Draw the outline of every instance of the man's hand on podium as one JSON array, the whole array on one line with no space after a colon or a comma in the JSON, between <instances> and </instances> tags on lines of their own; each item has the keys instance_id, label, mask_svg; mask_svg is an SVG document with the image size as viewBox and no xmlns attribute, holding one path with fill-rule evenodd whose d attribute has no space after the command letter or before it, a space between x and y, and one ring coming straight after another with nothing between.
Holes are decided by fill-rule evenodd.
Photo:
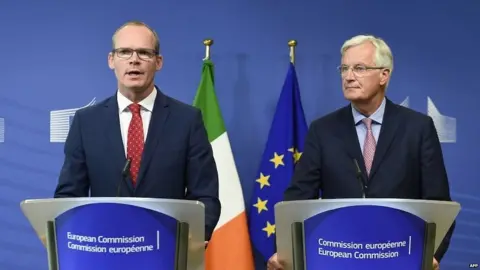
<instances>
[{"instance_id":1,"label":"man's hand on podium","mask_svg":"<svg viewBox=\"0 0 480 270\"><path fill-rule=\"evenodd\" d=\"M196 252L200 250L198 249L206 249L208 244L208 241L204 241L204 242L202 245L201 242L199 242L193 243L192 239L192 235L190 234L189 233L188 242L188 248L190 252Z\"/></svg>"},{"instance_id":2,"label":"man's hand on podium","mask_svg":"<svg viewBox=\"0 0 480 270\"><path fill-rule=\"evenodd\" d=\"M267 266L267 270L283 270L284 268L283 263L282 261L278 259L278 256L276 252L268 261Z\"/></svg>"},{"instance_id":3,"label":"man's hand on podium","mask_svg":"<svg viewBox=\"0 0 480 270\"><path fill-rule=\"evenodd\" d=\"M433 261L433 270L439 270L440 269L438 261L434 258Z\"/></svg>"},{"instance_id":4,"label":"man's hand on podium","mask_svg":"<svg viewBox=\"0 0 480 270\"><path fill-rule=\"evenodd\" d=\"M41 234L40 239L44 247L46 247L46 235L42 235Z\"/></svg>"}]
</instances>

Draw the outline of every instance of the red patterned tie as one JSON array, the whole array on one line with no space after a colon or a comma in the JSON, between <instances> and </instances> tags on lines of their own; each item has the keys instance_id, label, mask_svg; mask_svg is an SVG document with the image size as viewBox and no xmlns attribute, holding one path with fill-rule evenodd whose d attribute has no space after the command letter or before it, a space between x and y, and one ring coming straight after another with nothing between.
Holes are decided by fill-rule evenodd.
<instances>
[{"instance_id":1,"label":"red patterned tie","mask_svg":"<svg viewBox=\"0 0 480 270\"><path fill-rule=\"evenodd\" d=\"M372 165L374 157L376 146L375 138L374 138L372 130L372 120L368 118L366 118L362 120L365 125L367 129L367 132L364 144L363 155L368 176L369 176Z\"/></svg>"},{"instance_id":2,"label":"red patterned tie","mask_svg":"<svg viewBox=\"0 0 480 270\"><path fill-rule=\"evenodd\" d=\"M127 154L128 158L131 158L131 164L130 168L131 176L134 186L136 183L141 161L141 157L143 152L144 144L144 136L143 125L141 116L140 111L141 108L139 104L134 104L129 105L129 108L132 114L132 118L129 126L128 133L128 137Z\"/></svg>"}]
</instances>

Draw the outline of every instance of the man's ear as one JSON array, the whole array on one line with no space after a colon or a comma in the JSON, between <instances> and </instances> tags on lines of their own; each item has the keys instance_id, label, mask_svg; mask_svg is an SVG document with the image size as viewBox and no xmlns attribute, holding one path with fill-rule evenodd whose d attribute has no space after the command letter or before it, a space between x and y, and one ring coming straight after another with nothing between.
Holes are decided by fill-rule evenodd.
<instances>
[{"instance_id":1,"label":"man's ear","mask_svg":"<svg viewBox=\"0 0 480 270\"><path fill-rule=\"evenodd\" d=\"M156 58L156 69L157 71L161 69L163 66L163 56L159 55Z\"/></svg>"},{"instance_id":2,"label":"man's ear","mask_svg":"<svg viewBox=\"0 0 480 270\"><path fill-rule=\"evenodd\" d=\"M382 85L386 85L388 82L390 78L390 70L388 69L384 69L380 74L380 84Z\"/></svg>"},{"instance_id":3,"label":"man's ear","mask_svg":"<svg viewBox=\"0 0 480 270\"><path fill-rule=\"evenodd\" d=\"M113 70L114 68L114 56L112 52L111 51L108 55L108 64L109 68Z\"/></svg>"}]
</instances>

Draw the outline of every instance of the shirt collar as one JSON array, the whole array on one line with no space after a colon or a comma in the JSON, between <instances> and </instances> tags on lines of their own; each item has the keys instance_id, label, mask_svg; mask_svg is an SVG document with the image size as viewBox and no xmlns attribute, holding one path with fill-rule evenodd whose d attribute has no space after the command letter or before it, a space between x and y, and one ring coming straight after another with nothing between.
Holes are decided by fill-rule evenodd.
<instances>
[{"instance_id":1,"label":"shirt collar","mask_svg":"<svg viewBox=\"0 0 480 270\"><path fill-rule=\"evenodd\" d=\"M373 120L373 122L377 123L378 124L382 124L383 120L384 112L385 111L386 99L384 98L380 106L379 107L369 118ZM352 103L352 112L355 124L356 125L360 122L366 117L357 110Z\"/></svg>"},{"instance_id":2,"label":"shirt collar","mask_svg":"<svg viewBox=\"0 0 480 270\"><path fill-rule=\"evenodd\" d=\"M141 105L141 108L149 111L152 112L153 110L154 105L157 93L157 89L155 87L154 89L146 98L139 102L137 103ZM127 98L117 90L117 99L119 111L120 113L125 111L133 102Z\"/></svg>"}]
</instances>

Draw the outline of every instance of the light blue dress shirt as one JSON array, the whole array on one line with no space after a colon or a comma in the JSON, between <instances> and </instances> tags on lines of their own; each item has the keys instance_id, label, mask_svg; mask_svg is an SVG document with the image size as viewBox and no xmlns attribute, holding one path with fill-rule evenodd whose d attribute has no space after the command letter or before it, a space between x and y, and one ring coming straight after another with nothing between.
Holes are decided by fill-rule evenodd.
<instances>
[{"instance_id":1,"label":"light blue dress shirt","mask_svg":"<svg viewBox=\"0 0 480 270\"><path fill-rule=\"evenodd\" d=\"M365 125L362 121L366 117L357 110L355 108L352 103L352 112L356 126L356 130L362 153L364 148L364 142L366 137L367 129ZM385 109L386 99L384 98L380 106L369 118L372 119L372 130L376 144L378 141L379 135L381 128L382 123Z\"/></svg>"}]
</instances>

